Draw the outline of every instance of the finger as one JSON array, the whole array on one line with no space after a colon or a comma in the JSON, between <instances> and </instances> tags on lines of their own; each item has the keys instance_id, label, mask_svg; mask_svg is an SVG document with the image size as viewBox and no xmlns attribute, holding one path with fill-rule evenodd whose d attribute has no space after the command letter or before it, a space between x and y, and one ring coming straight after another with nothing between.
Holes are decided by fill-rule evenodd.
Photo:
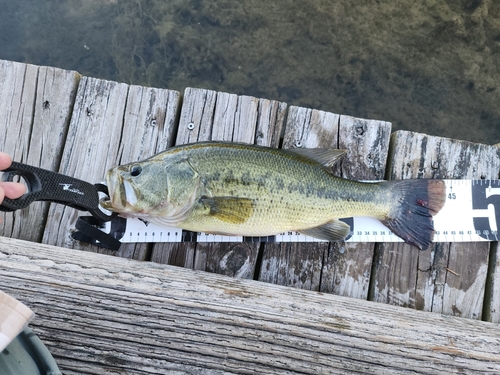
<instances>
[{"instance_id":1,"label":"finger","mask_svg":"<svg viewBox=\"0 0 500 375\"><path fill-rule=\"evenodd\" d=\"M3 201L4 197L5 193L4 195L4 191L0 186L0 205Z\"/></svg>"},{"instance_id":2,"label":"finger","mask_svg":"<svg viewBox=\"0 0 500 375\"><path fill-rule=\"evenodd\" d=\"M13 182L0 182L0 189L2 189L3 194L2 199L3 201L4 196L11 199L16 199L20 197L24 194L26 193L26 186L22 184Z\"/></svg>"},{"instance_id":3,"label":"finger","mask_svg":"<svg viewBox=\"0 0 500 375\"><path fill-rule=\"evenodd\" d=\"M12 161L11 157L7 154L2 152L0 152L0 170L6 169L7 168L11 165Z\"/></svg>"}]
</instances>

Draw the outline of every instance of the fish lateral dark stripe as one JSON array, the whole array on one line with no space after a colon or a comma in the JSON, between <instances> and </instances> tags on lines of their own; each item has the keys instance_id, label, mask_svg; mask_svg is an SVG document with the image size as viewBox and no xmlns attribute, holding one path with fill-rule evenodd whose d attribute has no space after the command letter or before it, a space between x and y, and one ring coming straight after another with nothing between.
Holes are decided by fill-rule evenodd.
<instances>
[{"instance_id":1,"label":"fish lateral dark stripe","mask_svg":"<svg viewBox=\"0 0 500 375\"><path fill-rule=\"evenodd\" d=\"M440 210L444 202L444 185L442 181L420 180L393 181L378 183L365 183L335 177L326 166L334 162L340 153L327 150L290 151L252 145L214 142L213 141L175 147L141 162L136 162L114 168L107 174L111 209L126 217L141 217L156 224L172 226L196 232L216 233L249 237L274 235L289 231L307 232L316 237L333 241L348 235L348 229L337 223L339 217L366 216L382 220L399 236L422 249L428 247L433 235L432 215ZM137 174L131 173L131 168L140 164L143 172Z\"/></svg>"},{"instance_id":2,"label":"fish lateral dark stripe","mask_svg":"<svg viewBox=\"0 0 500 375\"><path fill-rule=\"evenodd\" d=\"M432 242L434 234L433 216L437 214L444 205L446 197L444 180L432 180L422 179L420 180L412 180L390 181L385 183L393 192L393 196L396 203L383 223L406 242L416 246L422 250L428 249Z\"/></svg>"}]
</instances>

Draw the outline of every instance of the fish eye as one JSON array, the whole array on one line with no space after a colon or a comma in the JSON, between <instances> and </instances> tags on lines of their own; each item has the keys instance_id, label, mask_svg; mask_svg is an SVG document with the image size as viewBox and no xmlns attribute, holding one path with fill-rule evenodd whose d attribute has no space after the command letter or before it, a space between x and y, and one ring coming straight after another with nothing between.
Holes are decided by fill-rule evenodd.
<instances>
[{"instance_id":1,"label":"fish eye","mask_svg":"<svg viewBox=\"0 0 500 375\"><path fill-rule=\"evenodd\" d=\"M142 167L139 165L133 165L130 171L130 175L134 177L135 177L141 174L142 170Z\"/></svg>"}]
</instances>

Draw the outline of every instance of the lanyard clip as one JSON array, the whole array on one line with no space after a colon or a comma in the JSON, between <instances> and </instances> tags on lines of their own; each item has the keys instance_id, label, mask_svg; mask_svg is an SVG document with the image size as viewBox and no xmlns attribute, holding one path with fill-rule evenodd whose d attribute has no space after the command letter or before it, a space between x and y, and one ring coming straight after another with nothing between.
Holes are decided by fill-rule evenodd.
<instances>
[{"instance_id":1,"label":"lanyard clip","mask_svg":"<svg viewBox=\"0 0 500 375\"><path fill-rule=\"evenodd\" d=\"M9 212L24 208L35 201L47 201L62 204L79 210L91 212L92 216L101 221L109 221L116 217L115 212L109 215L100 209L99 202L99 192L109 195L107 187L103 184L91 184L87 182L54 172L21 163L13 162L11 166L3 171L2 181L14 181L14 178L19 177L25 181L27 186L27 192L21 197L17 199L4 198L4 200L0 206L0 211L7 211Z\"/></svg>"}]
</instances>

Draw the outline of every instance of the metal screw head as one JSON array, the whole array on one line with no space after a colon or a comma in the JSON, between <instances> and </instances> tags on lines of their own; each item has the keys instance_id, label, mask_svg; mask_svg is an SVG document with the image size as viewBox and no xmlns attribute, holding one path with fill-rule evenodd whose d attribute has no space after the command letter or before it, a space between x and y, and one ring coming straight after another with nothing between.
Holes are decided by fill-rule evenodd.
<instances>
[{"instance_id":1,"label":"metal screw head","mask_svg":"<svg viewBox=\"0 0 500 375\"><path fill-rule=\"evenodd\" d=\"M302 141L300 140L296 140L295 145L297 148L301 148L302 146Z\"/></svg>"},{"instance_id":2,"label":"metal screw head","mask_svg":"<svg viewBox=\"0 0 500 375\"><path fill-rule=\"evenodd\" d=\"M196 125L192 122L191 122L187 124L187 129L189 130L193 130L195 126Z\"/></svg>"},{"instance_id":3,"label":"metal screw head","mask_svg":"<svg viewBox=\"0 0 500 375\"><path fill-rule=\"evenodd\" d=\"M365 129L363 125L356 125L354 131L355 131L355 135L360 136L364 135Z\"/></svg>"}]
</instances>

